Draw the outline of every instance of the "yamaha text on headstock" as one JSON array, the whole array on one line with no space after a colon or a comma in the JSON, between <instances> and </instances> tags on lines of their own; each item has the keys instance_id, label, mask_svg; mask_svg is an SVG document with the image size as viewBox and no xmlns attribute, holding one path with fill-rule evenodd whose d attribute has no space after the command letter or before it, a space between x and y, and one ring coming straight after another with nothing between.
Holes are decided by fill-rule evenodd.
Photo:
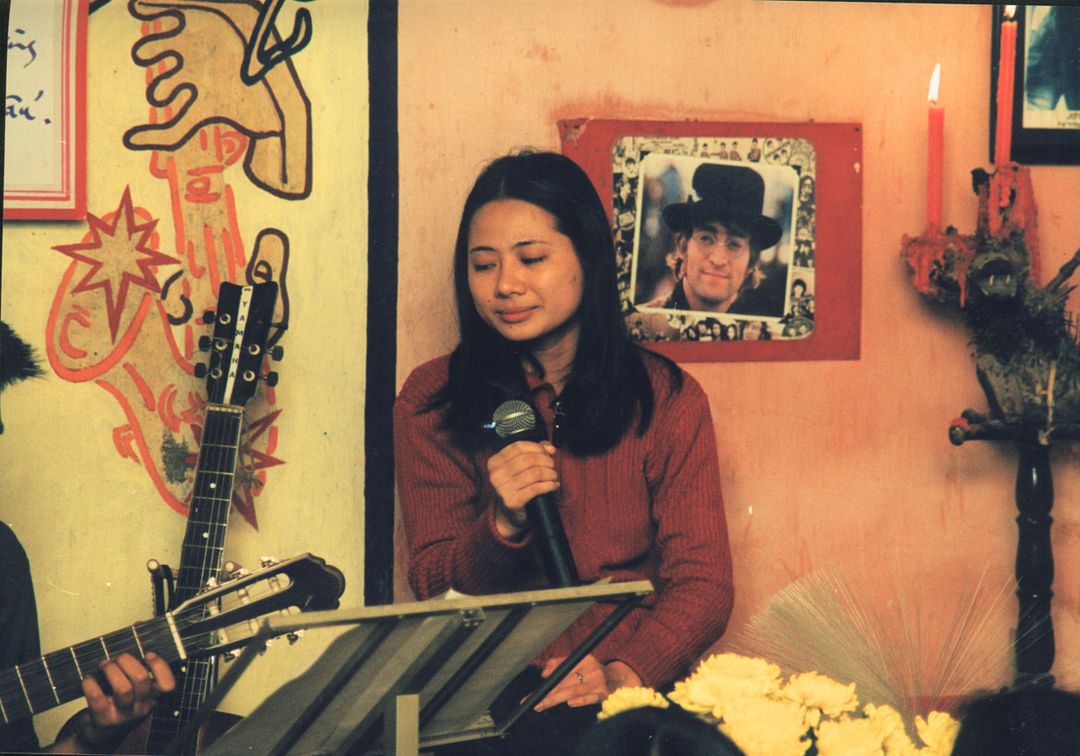
<instances>
[{"instance_id":1,"label":"yamaha text on headstock","mask_svg":"<svg viewBox=\"0 0 1080 756\"><path fill-rule=\"evenodd\" d=\"M175 586L171 586L170 606L189 600L218 578L222 570L225 539L241 442L244 405L256 394L260 379L275 386L277 377L275 373L262 374L278 291L276 282L252 285L221 283L216 312L204 315L204 321L215 324L212 337L204 336L199 341L200 350L209 353L208 365L196 364L196 376L206 377L207 405L187 524ZM177 689L158 704L151 719L144 752L162 754L210 692L216 678L216 659L208 659L183 661L173 669L177 676ZM280 348L276 348L270 356L280 359Z\"/></svg>"}]
</instances>

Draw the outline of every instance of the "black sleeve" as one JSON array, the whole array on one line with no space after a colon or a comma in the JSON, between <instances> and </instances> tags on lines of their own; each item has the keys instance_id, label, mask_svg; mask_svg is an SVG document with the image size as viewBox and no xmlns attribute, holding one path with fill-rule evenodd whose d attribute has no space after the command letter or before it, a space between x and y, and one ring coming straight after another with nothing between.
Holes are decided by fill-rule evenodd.
<instances>
[{"instance_id":1,"label":"black sleeve","mask_svg":"<svg viewBox=\"0 0 1080 756\"><path fill-rule=\"evenodd\" d=\"M23 661L40 657L40 643L35 599L28 559L22 546L6 524L0 522L0 669L6 670ZM0 752L33 752L39 750L39 744L31 718L7 725L0 724Z\"/></svg>"}]
</instances>

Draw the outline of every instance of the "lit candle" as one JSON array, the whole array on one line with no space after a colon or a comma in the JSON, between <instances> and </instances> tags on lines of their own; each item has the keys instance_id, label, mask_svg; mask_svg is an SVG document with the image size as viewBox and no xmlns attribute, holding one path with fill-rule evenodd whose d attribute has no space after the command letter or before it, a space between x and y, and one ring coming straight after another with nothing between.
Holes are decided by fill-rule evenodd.
<instances>
[{"instance_id":1,"label":"lit candle","mask_svg":"<svg viewBox=\"0 0 1080 756\"><path fill-rule=\"evenodd\" d=\"M943 154L944 109L938 103L941 63L935 66L930 83L928 97L928 162L927 185L927 228L940 229L942 218Z\"/></svg>"},{"instance_id":2,"label":"lit candle","mask_svg":"<svg viewBox=\"0 0 1080 756\"><path fill-rule=\"evenodd\" d=\"M997 92L996 97L997 113L994 158L996 164L1006 163L1010 160L1014 86L1017 24L1013 19L1016 5L1008 5L1005 10L1005 16L1000 27L1000 35Z\"/></svg>"}]
</instances>

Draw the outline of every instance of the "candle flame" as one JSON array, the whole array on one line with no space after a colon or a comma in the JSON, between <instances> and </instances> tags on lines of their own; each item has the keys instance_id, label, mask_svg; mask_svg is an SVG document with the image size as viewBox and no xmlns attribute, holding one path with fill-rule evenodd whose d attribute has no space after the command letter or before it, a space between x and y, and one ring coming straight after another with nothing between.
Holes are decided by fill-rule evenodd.
<instances>
[{"instance_id":1,"label":"candle flame","mask_svg":"<svg viewBox=\"0 0 1080 756\"><path fill-rule=\"evenodd\" d=\"M1017 5L1005 5L1005 14L1008 19L1013 19L1015 14L1016 9Z\"/></svg>"},{"instance_id":2,"label":"candle flame","mask_svg":"<svg viewBox=\"0 0 1080 756\"><path fill-rule=\"evenodd\" d=\"M932 74L929 87L928 100L934 104L938 101L941 67L939 62L935 67Z\"/></svg>"}]
</instances>

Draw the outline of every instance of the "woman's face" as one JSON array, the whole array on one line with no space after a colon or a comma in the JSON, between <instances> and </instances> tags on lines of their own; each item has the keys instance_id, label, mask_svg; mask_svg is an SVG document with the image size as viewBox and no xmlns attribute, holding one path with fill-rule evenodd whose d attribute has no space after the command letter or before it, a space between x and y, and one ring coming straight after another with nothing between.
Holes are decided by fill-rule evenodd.
<instances>
[{"instance_id":1,"label":"woman's face","mask_svg":"<svg viewBox=\"0 0 1080 756\"><path fill-rule=\"evenodd\" d=\"M486 203L473 215L468 234L468 284L477 312L484 321L506 339L517 342L536 341L539 348L549 347L566 338L572 339L575 347L578 334L577 317L583 294L583 270L571 239L557 230L555 217L542 208L522 200L504 199Z\"/></svg>"}]
</instances>

